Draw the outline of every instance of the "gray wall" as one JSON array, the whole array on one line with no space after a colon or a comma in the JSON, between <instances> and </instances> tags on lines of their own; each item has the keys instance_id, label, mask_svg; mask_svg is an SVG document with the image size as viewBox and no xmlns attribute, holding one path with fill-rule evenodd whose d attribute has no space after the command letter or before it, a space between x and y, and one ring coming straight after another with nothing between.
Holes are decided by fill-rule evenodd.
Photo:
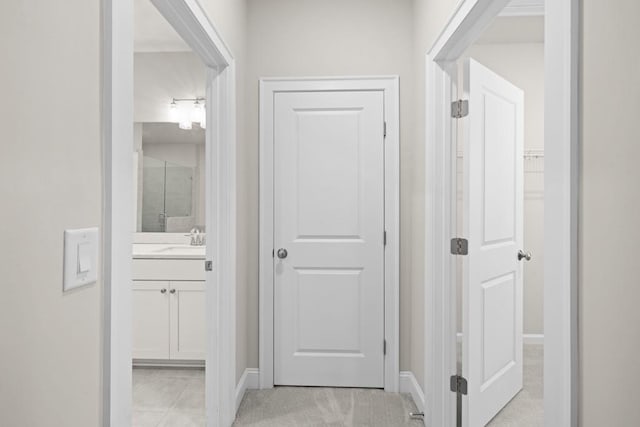
<instances>
[{"instance_id":1,"label":"gray wall","mask_svg":"<svg viewBox=\"0 0 640 427\"><path fill-rule=\"evenodd\" d=\"M640 300L640 277L637 270L637 250L640 233L638 218L640 210L639 170L640 146L638 135L638 115L640 111L640 28L636 20L640 15L640 2L629 0L610 2L583 0L582 81L582 117L580 230L579 235L580 253L579 266L580 414L582 427L637 425L640 418L638 384L640 380L640 312L637 305Z\"/></svg>"},{"instance_id":2,"label":"gray wall","mask_svg":"<svg viewBox=\"0 0 640 427\"><path fill-rule=\"evenodd\" d=\"M10 426L50 426L83 427L100 425L102 394L101 374L102 310L102 283L62 295L63 229L102 225L101 98L101 2L96 0L72 0L57 2L35 0L30 2L4 2L0 16L2 64L0 68L0 89L7 102L0 103L0 122L3 128L0 162L0 193L4 199L0 211L0 232L3 237L0 253L3 296L0 300L0 367L0 424ZM246 8L243 0L200 0L234 53L237 63L239 82L243 82L245 59ZM238 294L238 370L246 368L246 327L244 257L239 255L238 268L240 279ZM243 136L243 114L239 114L239 177L244 173ZM239 83L238 111L244 112L244 85ZM239 211L243 209L244 186L240 183ZM239 252L247 247L239 244Z\"/></svg>"},{"instance_id":3,"label":"gray wall","mask_svg":"<svg viewBox=\"0 0 640 427\"><path fill-rule=\"evenodd\" d=\"M0 304L0 424L7 426L98 426L101 408L102 283L62 294L63 229L101 225L102 190L101 181L100 85L100 2L83 0L56 2L35 0L30 2L3 2L0 16L2 64L0 68L0 91L4 99L0 106L0 121L3 131L0 160L0 193L2 197L0 212L0 271L2 294Z\"/></svg>"},{"instance_id":4,"label":"gray wall","mask_svg":"<svg viewBox=\"0 0 640 427\"><path fill-rule=\"evenodd\" d=\"M355 75L400 75L401 99L401 280L400 287L401 315L401 369L415 371L421 380L423 361L422 318L414 316L411 306L415 299L421 301L422 275L414 273L414 268L421 272L420 266L413 266L414 262L422 264L422 258L414 256L413 245L422 248L421 230L422 218L415 215L415 204L421 205L421 199L416 200L412 187L416 140L414 129L413 103L415 91L411 51L412 41L411 0L330 0L319 2L292 0L249 0L249 29L247 87L248 143L251 166L246 172L250 183L250 227L248 235L250 248L249 337L249 365L258 367L258 167L259 161L258 138L258 78L264 77L342 76Z\"/></svg>"}]
</instances>

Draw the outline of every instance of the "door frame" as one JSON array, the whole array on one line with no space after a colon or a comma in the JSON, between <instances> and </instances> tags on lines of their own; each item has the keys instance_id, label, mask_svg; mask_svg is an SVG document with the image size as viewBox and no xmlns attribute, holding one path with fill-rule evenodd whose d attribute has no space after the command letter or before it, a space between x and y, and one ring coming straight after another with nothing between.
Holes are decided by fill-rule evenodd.
<instances>
[{"instance_id":1,"label":"door frame","mask_svg":"<svg viewBox=\"0 0 640 427\"><path fill-rule=\"evenodd\" d=\"M277 92L310 91L382 91L384 95L384 111L387 128L384 153L385 163L385 228L387 232L387 245L385 249L384 308L386 351L384 366L384 390L391 392L397 392L399 388L399 134L399 76L383 76L377 77L286 78L260 78L260 167L259 280L259 385L261 389L273 388L274 381L274 277L272 252L274 248L273 236L274 212L273 200L274 196L274 172L273 168L274 152L273 126L274 116L274 97Z\"/></svg>"},{"instance_id":2,"label":"door frame","mask_svg":"<svg viewBox=\"0 0 640 427\"><path fill-rule=\"evenodd\" d=\"M545 425L577 426L578 376L577 317L577 292L579 165L579 75L579 0L545 0L545 140L553 143L545 144L544 295L544 407ZM427 425L455 426L456 395L449 391L449 377L456 374L455 259L449 252L451 238L455 236L456 193L453 184L456 178L455 124L450 116L451 102L455 97L456 62L507 4L509 0L462 0L426 58L426 201L425 312L425 392Z\"/></svg>"},{"instance_id":3,"label":"door frame","mask_svg":"<svg viewBox=\"0 0 640 427\"><path fill-rule=\"evenodd\" d=\"M206 359L206 413L208 426L230 426L235 416L235 307L236 267L235 263L236 209L236 138L235 61L229 49L197 0L151 0L158 10L207 67L207 86L206 175L206 217L208 239L206 259L215 261L213 271L206 273L207 352ZM103 293L103 319L102 426L130 426L132 411L132 294L130 286L125 286L132 281L132 238L134 230L131 218L133 207L132 147L133 143L133 0L104 0L102 12L102 83L103 207L103 246L102 269Z\"/></svg>"}]
</instances>

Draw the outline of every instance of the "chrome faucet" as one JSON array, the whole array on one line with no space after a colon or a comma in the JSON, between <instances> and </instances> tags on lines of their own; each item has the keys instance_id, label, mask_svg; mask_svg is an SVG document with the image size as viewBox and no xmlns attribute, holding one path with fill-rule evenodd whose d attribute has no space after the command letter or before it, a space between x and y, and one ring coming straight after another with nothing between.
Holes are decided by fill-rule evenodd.
<instances>
[{"instance_id":1,"label":"chrome faucet","mask_svg":"<svg viewBox=\"0 0 640 427\"><path fill-rule=\"evenodd\" d=\"M192 228L189 235L191 239L190 241L190 245L195 246L201 246L205 244L205 236L203 232L201 231L199 227L195 227L193 228Z\"/></svg>"}]
</instances>

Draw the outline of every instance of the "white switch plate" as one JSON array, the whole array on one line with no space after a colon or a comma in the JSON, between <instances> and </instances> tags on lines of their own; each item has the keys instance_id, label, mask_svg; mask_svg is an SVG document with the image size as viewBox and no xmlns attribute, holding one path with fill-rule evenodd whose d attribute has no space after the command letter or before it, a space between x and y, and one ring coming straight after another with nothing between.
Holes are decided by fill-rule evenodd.
<instances>
[{"instance_id":1,"label":"white switch plate","mask_svg":"<svg viewBox=\"0 0 640 427\"><path fill-rule=\"evenodd\" d=\"M66 291L97 282L98 241L98 228L84 228L86 229L65 230L64 235L64 271L63 290Z\"/></svg>"}]
</instances>

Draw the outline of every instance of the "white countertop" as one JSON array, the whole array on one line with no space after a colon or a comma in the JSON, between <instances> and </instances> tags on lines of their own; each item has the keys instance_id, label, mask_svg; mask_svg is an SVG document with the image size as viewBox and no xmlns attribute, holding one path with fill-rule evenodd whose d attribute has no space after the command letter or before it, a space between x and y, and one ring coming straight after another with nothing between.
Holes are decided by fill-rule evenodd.
<instances>
[{"instance_id":1,"label":"white countertop","mask_svg":"<svg viewBox=\"0 0 640 427\"><path fill-rule=\"evenodd\" d=\"M197 246L174 244L133 244L133 259L205 259L206 250L205 246Z\"/></svg>"}]
</instances>

